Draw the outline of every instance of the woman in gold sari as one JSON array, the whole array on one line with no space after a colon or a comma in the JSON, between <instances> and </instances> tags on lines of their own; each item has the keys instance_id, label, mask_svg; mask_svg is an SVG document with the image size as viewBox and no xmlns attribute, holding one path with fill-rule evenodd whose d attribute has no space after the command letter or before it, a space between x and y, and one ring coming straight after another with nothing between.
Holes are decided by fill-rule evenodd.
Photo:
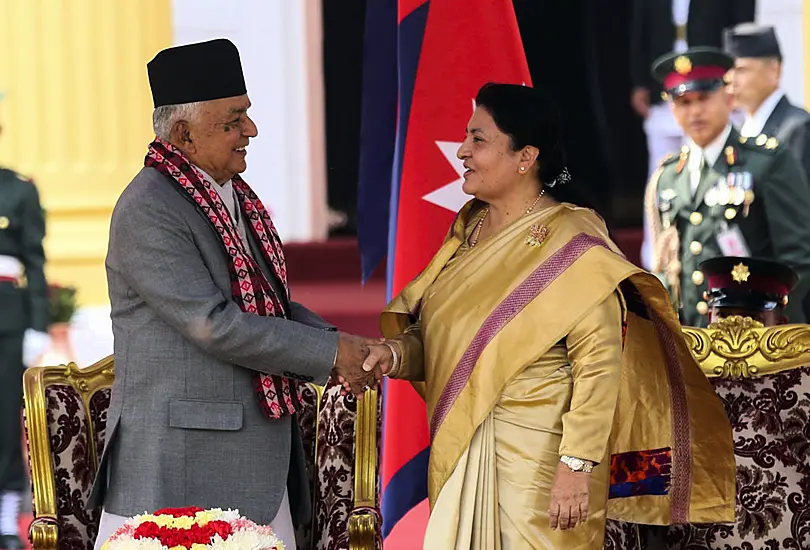
<instances>
[{"instance_id":1,"label":"woman in gold sari","mask_svg":"<svg viewBox=\"0 0 810 550\"><path fill-rule=\"evenodd\" d=\"M570 179L563 160L561 126L556 109L542 93L529 87L489 83L480 90L458 157L464 160L464 191L476 197L461 210L444 244L425 271L389 304L381 319L386 342L372 347L364 368L379 365L388 376L413 381L425 397L429 413L431 444L428 485L431 514L424 547L432 549L601 549L607 518L654 524L734 521L734 463L730 429L721 405L681 338L677 317L659 281L628 262L609 239L605 225L593 211L556 201L548 190Z\"/></svg>"}]
</instances>

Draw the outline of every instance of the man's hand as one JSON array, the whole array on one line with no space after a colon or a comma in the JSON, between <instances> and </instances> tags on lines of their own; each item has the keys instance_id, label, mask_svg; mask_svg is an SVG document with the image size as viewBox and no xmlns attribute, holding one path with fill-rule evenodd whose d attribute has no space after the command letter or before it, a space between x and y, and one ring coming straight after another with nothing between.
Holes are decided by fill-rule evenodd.
<instances>
[{"instance_id":1,"label":"man's hand","mask_svg":"<svg viewBox=\"0 0 810 550\"><path fill-rule=\"evenodd\" d=\"M575 472L561 462L558 466L554 482L552 488L549 509L550 528L563 530L572 529L581 523L585 523L588 519L591 473Z\"/></svg>"},{"instance_id":2,"label":"man's hand","mask_svg":"<svg viewBox=\"0 0 810 550\"><path fill-rule=\"evenodd\" d=\"M650 103L650 93L648 89L641 87L637 87L633 89L631 96L631 104L635 112L644 119L646 119L649 113Z\"/></svg>"},{"instance_id":3,"label":"man's hand","mask_svg":"<svg viewBox=\"0 0 810 550\"><path fill-rule=\"evenodd\" d=\"M382 376L379 367L368 372L362 368L369 352L369 344L375 341L344 333L339 333L338 350L334 371L340 383L349 391L355 394L358 398L362 398L363 392L377 385Z\"/></svg>"}]
</instances>

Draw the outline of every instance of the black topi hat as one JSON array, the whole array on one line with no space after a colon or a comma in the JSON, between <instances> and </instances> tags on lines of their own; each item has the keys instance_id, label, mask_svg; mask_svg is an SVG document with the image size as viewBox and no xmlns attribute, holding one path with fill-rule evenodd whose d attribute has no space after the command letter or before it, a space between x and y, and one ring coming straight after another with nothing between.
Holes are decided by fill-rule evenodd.
<instances>
[{"instance_id":1,"label":"black topi hat","mask_svg":"<svg viewBox=\"0 0 810 550\"><path fill-rule=\"evenodd\" d=\"M775 58L781 60L782 56L774 28L750 23L744 23L724 31L724 49L735 58Z\"/></svg>"},{"instance_id":2,"label":"black topi hat","mask_svg":"<svg viewBox=\"0 0 810 550\"><path fill-rule=\"evenodd\" d=\"M155 108L167 105L173 105L212 100L243 95L247 93L239 53L235 45L227 39L217 39L209 41L173 47L161 51L146 65Z\"/></svg>"}]
</instances>

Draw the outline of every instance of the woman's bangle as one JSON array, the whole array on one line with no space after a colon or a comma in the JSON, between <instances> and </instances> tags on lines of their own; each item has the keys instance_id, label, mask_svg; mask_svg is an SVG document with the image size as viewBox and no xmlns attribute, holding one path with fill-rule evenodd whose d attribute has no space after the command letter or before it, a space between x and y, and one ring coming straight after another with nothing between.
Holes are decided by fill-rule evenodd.
<instances>
[{"instance_id":1,"label":"woman's bangle","mask_svg":"<svg viewBox=\"0 0 810 550\"><path fill-rule=\"evenodd\" d=\"M395 341L385 341L383 344L388 347L392 354L393 359L391 368L385 376L391 377L395 377L399 370L400 364L400 355L395 348Z\"/></svg>"}]
</instances>

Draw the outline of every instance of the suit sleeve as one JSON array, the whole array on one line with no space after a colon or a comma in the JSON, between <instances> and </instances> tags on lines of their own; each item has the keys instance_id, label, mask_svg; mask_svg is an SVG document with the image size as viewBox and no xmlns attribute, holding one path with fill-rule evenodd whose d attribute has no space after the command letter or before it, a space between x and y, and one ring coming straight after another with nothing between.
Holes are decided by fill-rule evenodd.
<instances>
[{"instance_id":1,"label":"suit sleeve","mask_svg":"<svg viewBox=\"0 0 810 550\"><path fill-rule=\"evenodd\" d=\"M34 184L29 184L24 201L24 207L22 233L22 260L25 270L28 287L30 328L40 332L46 332L49 324L49 307L48 288L44 272L45 258L43 243L46 231L45 214L41 206L38 190Z\"/></svg>"},{"instance_id":2,"label":"suit sleeve","mask_svg":"<svg viewBox=\"0 0 810 550\"><path fill-rule=\"evenodd\" d=\"M804 322L804 316L801 309L801 301L810 289L810 224L806 223L807 215L810 210L810 186L798 162L788 149L780 149L776 154L769 172L770 177L764 184L756 187L755 192L761 193L776 259L791 266L799 274L800 282L792 294L796 299L790 300L786 312L792 322Z\"/></svg>"},{"instance_id":3,"label":"suit sleeve","mask_svg":"<svg viewBox=\"0 0 810 550\"><path fill-rule=\"evenodd\" d=\"M649 88L651 77L651 67L652 61L649 57L649 43L648 30L650 18L648 15L650 0L633 0L632 4L631 25L631 39L630 58L632 83L634 87Z\"/></svg>"},{"instance_id":4,"label":"suit sleeve","mask_svg":"<svg viewBox=\"0 0 810 550\"><path fill-rule=\"evenodd\" d=\"M335 331L338 328L301 304L296 302L290 302L291 314L291 319L296 322L311 327L317 328L323 330Z\"/></svg>"},{"instance_id":5,"label":"suit sleeve","mask_svg":"<svg viewBox=\"0 0 810 550\"><path fill-rule=\"evenodd\" d=\"M559 450L560 455L567 455L598 463L604 458L613 424L614 414L618 399L621 374L622 346L622 306L617 294L613 293L592 311L570 331L566 341L573 380L573 391L569 411L562 416L563 434Z\"/></svg>"},{"instance_id":6,"label":"suit sleeve","mask_svg":"<svg viewBox=\"0 0 810 550\"><path fill-rule=\"evenodd\" d=\"M117 209L112 219L107 267L122 277L135 293L169 325L208 353L226 362L269 374L281 374L287 370L309 378L316 383L325 384L333 367L337 351L338 334L282 318L268 317L242 312L230 296L225 296L215 284L201 256L189 227L176 213L162 206L139 203Z\"/></svg>"}]
</instances>

